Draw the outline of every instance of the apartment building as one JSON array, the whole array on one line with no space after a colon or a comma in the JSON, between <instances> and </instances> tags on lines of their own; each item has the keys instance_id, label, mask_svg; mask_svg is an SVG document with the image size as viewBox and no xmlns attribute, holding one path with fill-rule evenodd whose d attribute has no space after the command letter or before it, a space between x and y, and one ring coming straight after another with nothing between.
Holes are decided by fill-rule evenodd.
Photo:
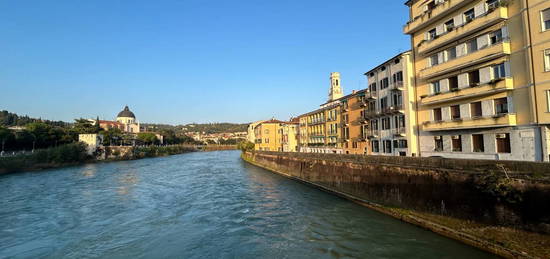
<instances>
[{"instance_id":1,"label":"apartment building","mask_svg":"<svg viewBox=\"0 0 550 259\"><path fill-rule=\"evenodd\" d=\"M259 123L254 127L255 145L255 150L264 151L282 151L282 142L281 127L288 122L281 121L274 119L270 120L264 121Z\"/></svg>"},{"instance_id":2,"label":"apartment building","mask_svg":"<svg viewBox=\"0 0 550 259\"><path fill-rule=\"evenodd\" d=\"M540 0L408 0L411 20L404 26L404 32L410 35L413 51L420 155L425 156L438 156L460 158L495 159L538 161L548 161L548 147L550 112L549 100L550 78L546 64L550 62L546 50L550 48L550 10L550 1Z\"/></svg>"},{"instance_id":3,"label":"apartment building","mask_svg":"<svg viewBox=\"0 0 550 259\"><path fill-rule=\"evenodd\" d=\"M414 73L411 52L407 51L399 54L364 74L368 77L368 87L364 97L362 98L365 108L360 120L369 125L365 130L365 135L369 139L370 147L370 154L377 155L406 156L418 156L416 124L415 90L413 84Z\"/></svg>"},{"instance_id":4,"label":"apartment building","mask_svg":"<svg viewBox=\"0 0 550 259\"><path fill-rule=\"evenodd\" d=\"M256 139L255 132L255 127L262 122L264 121L262 120L260 121L258 121L250 123L247 128L247 141L252 142L250 143L255 143Z\"/></svg>"},{"instance_id":5,"label":"apartment building","mask_svg":"<svg viewBox=\"0 0 550 259\"><path fill-rule=\"evenodd\" d=\"M280 130L281 142L280 140L281 146L281 151L284 152L297 152L298 150L298 140L299 122L291 119L291 121L281 124Z\"/></svg>"},{"instance_id":6,"label":"apartment building","mask_svg":"<svg viewBox=\"0 0 550 259\"><path fill-rule=\"evenodd\" d=\"M369 153L367 137L368 125L368 120L364 117L364 113L367 103L365 97L366 90L362 90L358 91L353 91L352 94L345 96L341 98L341 120L342 130L341 134L343 143L342 144L343 152L346 154L367 154Z\"/></svg>"}]
</instances>

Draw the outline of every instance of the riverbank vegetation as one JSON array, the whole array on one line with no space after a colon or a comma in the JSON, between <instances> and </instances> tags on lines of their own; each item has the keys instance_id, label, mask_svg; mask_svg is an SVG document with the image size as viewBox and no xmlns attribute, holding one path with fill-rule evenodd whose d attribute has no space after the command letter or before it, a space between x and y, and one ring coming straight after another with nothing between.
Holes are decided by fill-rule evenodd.
<instances>
[{"instance_id":1,"label":"riverbank vegetation","mask_svg":"<svg viewBox=\"0 0 550 259\"><path fill-rule=\"evenodd\" d=\"M75 164L78 164L93 160L93 158L87 155L85 146L81 143L73 143L36 151L32 153L7 157L0 157L0 174L9 173L26 170L34 170L57 167Z\"/></svg>"}]
</instances>

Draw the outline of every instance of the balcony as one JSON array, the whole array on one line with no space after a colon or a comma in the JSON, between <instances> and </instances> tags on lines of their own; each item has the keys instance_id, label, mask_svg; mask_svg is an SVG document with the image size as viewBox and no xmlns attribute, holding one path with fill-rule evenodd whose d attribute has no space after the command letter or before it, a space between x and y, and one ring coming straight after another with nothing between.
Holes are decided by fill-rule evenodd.
<instances>
[{"instance_id":1,"label":"balcony","mask_svg":"<svg viewBox=\"0 0 550 259\"><path fill-rule=\"evenodd\" d=\"M404 86L403 81L397 81L399 82L395 82L389 85L389 89L393 91L402 91L404 90Z\"/></svg>"},{"instance_id":2,"label":"balcony","mask_svg":"<svg viewBox=\"0 0 550 259\"><path fill-rule=\"evenodd\" d=\"M474 0L447 0L442 3L437 5L432 9L425 12L407 23L404 27L404 34L411 34L416 32L426 27L434 22L470 3Z\"/></svg>"},{"instance_id":3,"label":"balcony","mask_svg":"<svg viewBox=\"0 0 550 259\"><path fill-rule=\"evenodd\" d=\"M511 53L510 43L506 41L502 41L502 42L494 44L484 48L457 58L448 61L431 67L427 67L423 69L419 72L419 77L424 80L444 75L460 69L476 65L501 57L508 55Z\"/></svg>"},{"instance_id":4,"label":"balcony","mask_svg":"<svg viewBox=\"0 0 550 259\"><path fill-rule=\"evenodd\" d=\"M368 123L368 119L364 118L359 118L358 121L360 124L367 124Z\"/></svg>"},{"instance_id":5,"label":"balcony","mask_svg":"<svg viewBox=\"0 0 550 259\"><path fill-rule=\"evenodd\" d=\"M362 107L366 107L368 104L369 103L365 100L363 100L359 102L361 108Z\"/></svg>"},{"instance_id":6,"label":"balcony","mask_svg":"<svg viewBox=\"0 0 550 259\"><path fill-rule=\"evenodd\" d=\"M457 40L468 36L478 31L482 30L500 22L504 20L508 19L508 8L505 6L489 9L488 11L484 16L480 17L476 17L475 19L468 23L459 27L456 27L451 31L439 36L435 40L425 41L421 42L417 49L420 55L423 55L440 47L447 44L457 41Z\"/></svg>"},{"instance_id":7,"label":"balcony","mask_svg":"<svg viewBox=\"0 0 550 259\"><path fill-rule=\"evenodd\" d=\"M437 95L433 95L424 97L420 101L422 105L434 105L449 102L459 101L463 99L490 95L506 91L513 90L513 78L505 78L503 79L498 79L481 85L476 87L471 87L459 89L452 91L441 93Z\"/></svg>"},{"instance_id":8,"label":"balcony","mask_svg":"<svg viewBox=\"0 0 550 259\"><path fill-rule=\"evenodd\" d=\"M318 120L314 120L310 123L309 124L309 125L313 125L324 124L326 121L324 119L320 119Z\"/></svg>"},{"instance_id":9,"label":"balcony","mask_svg":"<svg viewBox=\"0 0 550 259\"><path fill-rule=\"evenodd\" d=\"M382 113L385 114L390 114L403 113L403 106L401 105L393 105L382 109Z\"/></svg>"},{"instance_id":10,"label":"balcony","mask_svg":"<svg viewBox=\"0 0 550 259\"><path fill-rule=\"evenodd\" d=\"M374 100L377 98L377 92L375 91L370 91L369 89L369 91L365 93L365 99Z\"/></svg>"},{"instance_id":11,"label":"balcony","mask_svg":"<svg viewBox=\"0 0 550 259\"><path fill-rule=\"evenodd\" d=\"M513 126L517 125L516 114L512 113L508 113L506 114L500 114L491 116L468 118L464 118L461 120L444 121L434 122L424 122L422 126L422 130L427 131L436 131L455 130L460 129L481 128L500 127Z\"/></svg>"},{"instance_id":12,"label":"balcony","mask_svg":"<svg viewBox=\"0 0 550 259\"><path fill-rule=\"evenodd\" d=\"M365 118L374 118L380 115L380 113L378 111L374 110L365 110L364 115Z\"/></svg>"},{"instance_id":13,"label":"balcony","mask_svg":"<svg viewBox=\"0 0 550 259\"><path fill-rule=\"evenodd\" d=\"M379 135L379 130L371 130L367 132L367 138L371 139L373 138L377 138Z\"/></svg>"},{"instance_id":14,"label":"balcony","mask_svg":"<svg viewBox=\"0 0 550 259\"><path fill-rule=\"evenodd\" d=\"M393 131L393 135L397 137L402 137L406 136L406 128L404 127L397 127L399 128L395 128L391 131Z\"/></svg>"}]
</instances>

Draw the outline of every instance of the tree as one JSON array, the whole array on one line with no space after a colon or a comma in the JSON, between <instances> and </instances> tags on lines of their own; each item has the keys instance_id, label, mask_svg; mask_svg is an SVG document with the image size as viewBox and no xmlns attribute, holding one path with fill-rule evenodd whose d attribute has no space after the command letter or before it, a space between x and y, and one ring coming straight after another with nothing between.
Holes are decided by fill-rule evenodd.
<instances>
[{"instance_id":1,"label":"tree","mask_svg":"<svg viewBox=\"0 0 550 259\"><path fill-rule=\"evenodd\" d=\"M244 152L249 151L253 151L255 147L255 144L249 141L242 141L237 144L237 148L243 151Z\"/></svg>"},{"instance_id":2,"label":"tree","mask_svg":"<svg viewBox=\"0 0 550 259\"><path fill-rule=\"evenodd\" d=\"M108 130L104 130L100 132L104 137L104 144L107 145L117 145L119 142L123 137L123 132L118 128L109 128Z\"/></svg>"},{"instance_id":3,"label":"tree","mask_svg":"<svg viewBox=\"0 0 550 259\"><path fill-rule=\"evenodd\" d=\"M90 121L86 119L81 118L79 119L75 119L75 122L73 126L73 130L78 134L92 134L99 133L100 129L98 120L95 124Z\"/></svg>"},{"instance_id":4,"label":"tree","mask_svg":"<svg viewBox=\"0 0 550 259\"><path fill-rule=\"evenodd\" d=\"M49 132L50 134L51 127L50 125L40 122L34 122L26 125L26 127L29 132L33 138L33 151L35 147L36 146L47 147L50 143L49 144L50 137Z\"/></svg>"},{"instance_id":5,"label":"tree","mask_svg":"<svg viewBox=\"0 0 550 259\"><path fill-rule=\"evenodd\" d=\"M3 153L5 149L5 143L11 138L13 138L13 133L8 129L0 126L0 139L2 147L1 152Z\"/></svg>"},{"instance_id":6,"label":"tree","mask_svg":"<svg viewBox=\"0 0 550 259\"><path fill-rule=\"evenodd\" d=\"M152 144L156 142L157 140L157 138L155 134L151 133L138 133L137 138L140 141L146 144Z\"/></svg>"}]
</instances>

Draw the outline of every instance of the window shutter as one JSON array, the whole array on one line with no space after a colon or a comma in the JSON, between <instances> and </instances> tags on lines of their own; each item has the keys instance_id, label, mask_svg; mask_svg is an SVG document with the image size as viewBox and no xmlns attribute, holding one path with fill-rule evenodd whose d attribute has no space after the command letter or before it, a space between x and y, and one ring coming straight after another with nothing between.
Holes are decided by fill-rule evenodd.
<instances>
[{"instance_id":1,"label":"window shutter","mask_svg":"<svg viewBox=\"0 0 550 259\"><path fill-rule=\"evenodd\" d=\"M440 26L439 24L436 28L436 35L440 35L444 34L445 30L444 31L444 26L442 23Z\"/></svg>"},{"instance_id":2,"label":"window shutter","mask_svg":"<svg viewBox=\"0 0 550 259\"><path fill-rule=\"evenodd\" d=\"M430 37L429 32L425 32L424 37L425 35L424 40L427 41L431 38Z\"/></svg>"},{"instance_id":3,"label":"window shutter","mask_svg":"<svg viewBox=\"0 0 550 259\"><path fill-rule=\"evenodd\" d=\"M432 61L431 57L428 57L427 60L427 67L432 67Z\"/></svg>"},{"instance_id":4,"label":"window shutter","mask_svg":"<svg viewBox=\"0 0 550 259\"><path fill-rule=\"evenodd\" d=\"M492 80L492 67L484 67L479 70L480 76L480 84L487 83Z\"/></svg>"},{"instance_id":5,"label":"window shutter","mask_svg":"<svg viewBox=\"0 0 550 259\"><path fill-rule=\"evenodd\" d=\"M472 117L470 115L470 105L468 104L462 104L458 107L460 107L460 112L461 118L468 118Z\"/></svg>"},{"instance_id":6,"label":"window shutter","mask_svg":"<svg viewBox=\"0 0 550 259\"><path fill-rule=\"evenodd\" d=\"M440 80L440 88L441 92L448 92L449 90L449 80L447 79L442 79L444 80Z\"/></svg>"},{"instance_id":7,"label":"window shutter","mask_svg":"<svg viewBox=\"0 0 550 259\"><path fill-rule=\"evenodd\" d=\"M488 46L489 42L489 35L483 35L479 37L478 36L477 41L478 49L482 49Z\"/></svg>"},{"instance_id":8,"label":"window shutter","mask_svg":"<svg viewBox=\"0 0 550 259\"><path fill-rule=\"evenodd\" d=\"M466 43L462 43L464 44L460 44L456 47L457 57L460 57L466 55Z\"/></svg>"},{"instance_id":9,"label":"window shutter","mask_svg":"<svg viewBox=\"0 0 550 259\"><path fill-rule=\"evenodd\" d=\"M515 112L513 102L513 98L512 96L508 96L507 98L508 110L509 113L513 113Z\"/></svg>"},{"instance_id":10,"label":"window shutter","mask_svg":"<svg viewBox=\"0 0 550 259\"><path fill-rule=\"evenodd\" d=\"M506 61L504 64L505 68L505 75L506 77L510 77L512 76L511 71L511 69L510 62Z\"/></svg>"},{"instance_id":11,"label":"window shutter","mask_svg":"<svg viewBox=\"0 0 550 259\"><path fill-rule=\"evenodd\" d=\"M429 121L434 121L434 110L432 109L433 110L429 110L428 114L429 112Z\"/></svg>"},{"instance_id":12,"label":"window shutter","mask_svg":"<svg viewBox=\"0 0 550 259\"><path fill-rule=\"evenodd\" d=\"M502 36L505 41L509 36L508 28L509 27L505 26L501 28Z\"/></svg>"},{"instance_id":13,"label":"window shutter","mask_svg":"<svg viewBox=\"0 0 550 259\"><path fill-rule=\"evenodd\" d=\"M444 52L440 52L437 54L438 58L438 64L444 63L445 62L444 59Z\"/></svg>"},{"instance_id":14,"label":"window shutter","mask_svg":"<svg viewBox=\"0 0 550 259\"><path fill-rule=\"evenodd\" d=\"M494 111L494 100L485 100L481 102L482 110L482 116L491 116L495 114Z\"/></svg>"},{"instance_id":15,"label":"window shutter","mask_svg":"<svg viewBox=\"0 0 550 259\"><path fill-rule=\"evenodd\" d=\"M442 119L443 121L447 121L451 119L450 112L450 107L442 107L441 110L442 115Z\"/></svg>"},{"instance_id":16,"label":"window shutter","mask_svg":"<svg viewBox=\"0 0 550 259\"><path fill-rule=\"evenodd\" d=\"M476 18L485 14L486 12L486 5L485 1L482 1L482 2L474 7L474 11L475 15Z\"/></svg>"},{"instance_id":17,"label":"window shutter","mask_svg":"<svg viewBox=\"0 0 550 259\"><path fill-rule=\"evenodd\" d=\"M542 11L542 16L543 22L546 21L550 20L550 9L545 9L547 10Z\"/></svg>"},{"instance_id":18,"label":"window shutter","mask_svg":"<svg viewBox=\"0 0 550 259\"><path fill-rule=\"evenodd\" d=\"M463 22L463 14L459 14L461 15L458 15L453 18L454 22L454 26L457 27L458 27L462 26Z\"/></svg>"},{"instance_id":19,"label":"window shutter","mask_svg":"<svg viewBox=\"0 0 550 259\"><path fill-rule=\"evenodd\" d=\"M466 73L464 74L462 74L458 75L458 84L459 88L465 88L469 87L469 81L468 74Z\"/></svg>"}]
</instances>

